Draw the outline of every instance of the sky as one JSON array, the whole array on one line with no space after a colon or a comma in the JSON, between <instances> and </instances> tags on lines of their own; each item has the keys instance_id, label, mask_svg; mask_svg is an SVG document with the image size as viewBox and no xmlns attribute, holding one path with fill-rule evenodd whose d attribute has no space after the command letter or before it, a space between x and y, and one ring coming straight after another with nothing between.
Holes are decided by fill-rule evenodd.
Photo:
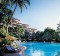
<instances>
[{"instance_id":1,"label":"sky","mask_svg":"<svg viewBox=\"0 0 60 56\"><path fill-rule=\"evenodd\" d=\"M57 25L60 21L60 0L30 0L30 6L27 5L28 8L27 11L24 7L22 12L21 14L20 9L18 6L15 13L14 14L14 18L16 18L20 20L22 22L20 23L27 24L31 27L29 28L34 28L39 30L42 31L46 28L48 27L52 27L51 28L56 30L57 29Z\"/></svg>"}]
</instances>

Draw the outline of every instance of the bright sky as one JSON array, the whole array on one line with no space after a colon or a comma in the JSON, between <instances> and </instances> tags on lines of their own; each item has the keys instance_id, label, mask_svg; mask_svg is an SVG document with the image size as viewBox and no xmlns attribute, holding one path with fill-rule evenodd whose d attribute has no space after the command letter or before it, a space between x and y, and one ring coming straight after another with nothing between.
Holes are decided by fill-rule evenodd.
<instances>
[{"instance_id":1,"label":"bright sky","mask_svg":"<svg viewBox=\"0 0 60 56\"><path fill-rule=\"evenodd\" d=\"M30 0L31 5L29 6L28 7L27 11L24 7L22 14L21 15L20 10L18 7L14 15L14 17L21 20L21 22L26 24L30 25L31 28L35 28L41 31L45 29L46 27L50 27L54 29L58 28L57 27L57 23L59 23L60 21L60 0Z\"/></svg>"}]
</instances>

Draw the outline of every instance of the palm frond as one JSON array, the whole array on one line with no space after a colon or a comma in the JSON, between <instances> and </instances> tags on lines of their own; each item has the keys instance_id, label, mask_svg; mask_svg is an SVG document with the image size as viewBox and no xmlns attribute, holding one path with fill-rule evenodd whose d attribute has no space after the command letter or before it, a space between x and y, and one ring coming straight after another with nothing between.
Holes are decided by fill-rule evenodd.
<instances>
[{"instance_id":1,"label":"palm frond","mask_svg":"<svg viewBox=\"0 0 60 56\"><path fill-rule=\"evenodd\" d=\"M15 5L17 1L15 0L11 0L11 7Z\"/></svg>"},{"instance_id":2,"label":"palm frond","mask_svg":"<svg viewBox=\"0 0 60 56\"><path fill-rule=\"evenodd\" d=\"M24 7L27 9L26 3L25 5L24 3Z\"/></svg>"},{"instance_id":3,"label":"palm frond","mask_svg":"<svg viewBox=\"0 0 60 56\"><path fill-rule=\"evenodd\" d=\"M18 5L20 8L21 13L22 13L22 9L23 5L22 2L20 3L18 3Z\"/></svg>"},{"instance_id":4,"label":"palm frond","mask_svg":"<svg viewBox=\"0 0 60 56\"><path fill-rule=\"evenodd\" d=\"M29 5L30 5L30 0L23 0Z\"/></svg>"}]
</instances>

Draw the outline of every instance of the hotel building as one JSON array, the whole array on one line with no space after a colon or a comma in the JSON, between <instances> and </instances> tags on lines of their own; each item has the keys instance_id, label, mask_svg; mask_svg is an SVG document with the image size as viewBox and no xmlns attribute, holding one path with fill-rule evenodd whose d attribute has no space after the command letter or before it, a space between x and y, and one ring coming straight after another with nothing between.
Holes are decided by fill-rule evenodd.
<instances>
[{"instance_id":1,"label":"hotel building","mask_svg":"<svg viewBox=\"0 0 60 56\"><path fill-rule=\"evenodd\" d=\"M19 19L13 18L11 24L10 23L9 27L14 27L12 28L16 27L17 24L21 26L22 26L23 29L28 31L28 32L32 33L37 31L37 29L31 28L30 28L28 24L25 24L21 23L21 21ZM3 23L0 23L0 25L3 25Z\"/></svg>"}]
</instances>

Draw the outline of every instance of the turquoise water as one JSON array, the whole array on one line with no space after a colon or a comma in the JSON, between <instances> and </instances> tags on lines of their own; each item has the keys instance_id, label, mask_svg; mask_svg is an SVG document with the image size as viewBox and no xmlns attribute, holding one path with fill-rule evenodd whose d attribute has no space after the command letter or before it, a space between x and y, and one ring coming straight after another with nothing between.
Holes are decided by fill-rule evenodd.
<instances>
[{"instance_id":1,"label":"turquoise water","mask_svg":"<svg viewBox=\"0 0 60 56\"><path fill-rule=\"evenodd\" d=\"M33 42L29 42L24 44L23 45L27 47L27 48L24 53L25 53L25 56L56 56L57 52L60 51L60 44L58 43L45 43Z\"/></svg>"}]
</instances>

